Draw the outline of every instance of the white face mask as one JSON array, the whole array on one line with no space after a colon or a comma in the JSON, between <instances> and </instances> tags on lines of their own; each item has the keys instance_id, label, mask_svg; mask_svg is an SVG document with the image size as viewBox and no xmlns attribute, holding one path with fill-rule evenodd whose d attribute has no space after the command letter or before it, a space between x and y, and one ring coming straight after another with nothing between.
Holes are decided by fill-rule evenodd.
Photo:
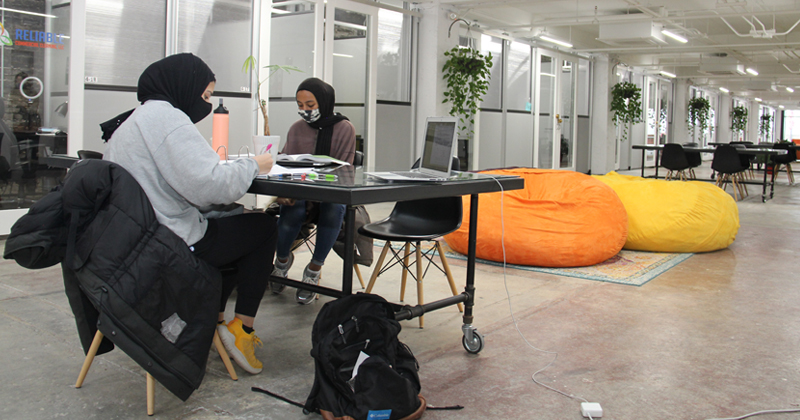
<instances>
[{"instance_id":1,"label":"white face mask","mask_svg":"<svg viewBox=\"0 0 800 420\"><path fill-rule=\"evenodd\" d=\"M305 110L298 110L298 113L304 121L310 124L320 119L320 112L318 108L317 109L309 110L303 111Z\"/></svg>"}]
</instances>

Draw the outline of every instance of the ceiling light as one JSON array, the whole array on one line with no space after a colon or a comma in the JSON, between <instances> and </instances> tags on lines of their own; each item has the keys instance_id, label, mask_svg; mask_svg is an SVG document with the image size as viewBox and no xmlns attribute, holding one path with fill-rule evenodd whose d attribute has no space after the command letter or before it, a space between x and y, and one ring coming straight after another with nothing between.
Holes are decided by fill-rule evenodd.
<instances>
[{"instance_id":1,"label":"ceiling light","mask_svg":"<svg viewBox=\"0 0 800 420\"><path fill-rule=\"evenodd\" d=\"M659 72L661 75L672 78L676 78L677 76L674 74L663 70Z\"/></svg>"},{"instance_id":2,"label":"ceiling light","mask_svg":"<svg viewBox=\"0 0 800 420\"><path fill-rule=\"evenodd\" d=\"M758 76L759 73L755 70L751 68L747 68L746 71L748 73L755 76Z\"/></svg>"},{"instance_id":3,"label":"ceiling light","mask_svg":"<svg viewBox=\"0 0 800 420\"><path fill-rule=\"evenodd\" d=\"M782 109L786 108L782 105L779 105L780 110L781 109Z\"/></svg>"},{"instance_id":4,"label":"ceiling light","mask_svg":"<svg viewBox=\"0 0 800 420\"><path fill-rule=\"evenodd\" d=\"M567 48L573 48L573 45L565 41L559 40L545 35L541 35L538 37L542 40L549 42L566 47Z\"/></svg>"},{"instance_id":5,"label":"ceiling light","mask_svg":"<svg viewBox=\"0 0 800 420\"><path fill-rule=\"evenodd\" d=\"M794 91L794 89L790 87L786 87L785 90L791 93L795 92Z\"/></svg>"},{"instance_id":6,"label":"ceiling light","mask_svg":"<svg viewBox=\"0 0 800 420\"><path fill-rule=\"evenodd\" d=\"M724 87L720 87L719 90L725 93L729 93L730 92L729 89L728 89Z\"/></svg>"},{"instance_id":7,"label":"ceiling light","mask_svg":"<svg viewBox=\"0 0 800 420\"><path fill-rule=\"evenodd\" d=\"M681 36L667 30L662 30L661 33L679 42L683 43L687 43L688 41L687 39Z\"/></svg>"},{"instance_id":8,"label":"ceiling light","mask_svg":"<svg viewBox=\"0 0 800 420\"><path fill-rule=\"evenodd\" d=\"M762 102L762 99L757 97L753 99L757 102Z\"/></svg>"}]
</instances>

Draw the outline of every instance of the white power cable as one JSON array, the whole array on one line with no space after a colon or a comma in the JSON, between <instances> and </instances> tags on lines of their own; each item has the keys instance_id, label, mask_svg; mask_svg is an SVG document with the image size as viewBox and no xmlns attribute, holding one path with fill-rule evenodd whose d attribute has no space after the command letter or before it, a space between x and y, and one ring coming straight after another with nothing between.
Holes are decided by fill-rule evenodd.
<instances>
[{"instance_id":1,"label":"white power cable","mask_svg":"<svg viewBox=\"0 0 800 420\"><path fill-rule=\"evenodd\" d=\"M759 415L768 414L787 413L800 412L800 409L780 409L778 410L764 410L751 413L742 416L729 418L723 418L707 419L710 420L741 420L750 417Z\"/></svg>"},{"instance_id":2,"label":"white power cable","mask_svg":"<svg viewBox=\"0 0 800 420\"><path fill-rule=\"evenodd\" d=\"M511 317L516 330L525 343L531 348L542 353L554 355L553 359L545 366L532 374L531 378L534 383L567 397L573 399L589 403L586 399L563 392L538 381L535 377L537 374L545 370L554 364L558 356L558 352L540 349L531 344L519 328L517 321L514 315L510 293L507 283L506 270L506 252L504 240L504 231L505 233L503 204L504 198L504 190L502 184L494 177L489 174L483 174L490 176L499 185L501 194L500 199L501 242L503 258L503 275L504 285L507 297ZM589 420L593 420L592 416L588 415Z\"/></svg>"}]
</instances>

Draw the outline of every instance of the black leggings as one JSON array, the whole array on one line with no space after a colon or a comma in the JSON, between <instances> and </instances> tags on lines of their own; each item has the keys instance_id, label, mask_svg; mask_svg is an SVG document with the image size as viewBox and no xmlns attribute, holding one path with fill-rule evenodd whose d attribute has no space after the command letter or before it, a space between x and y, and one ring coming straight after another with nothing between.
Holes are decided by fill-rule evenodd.
<instances>
[{"instance_id":1,"label":"black leggings","mask_svg":"<svg viewBox=\"0 0 800 420\"><path fill-rule=\"evenodd\" d=\"M226 303L234 288L238 287L235 313L251 317L255 316L266 289L272 270L277 237L276 220L271 216L261 213L249 213L216 219L208 219L208 228L204 237L192 246L195 255L217 268L222 268L223 280L220 312L224 311Z\"/></svg>"}]
</instances>

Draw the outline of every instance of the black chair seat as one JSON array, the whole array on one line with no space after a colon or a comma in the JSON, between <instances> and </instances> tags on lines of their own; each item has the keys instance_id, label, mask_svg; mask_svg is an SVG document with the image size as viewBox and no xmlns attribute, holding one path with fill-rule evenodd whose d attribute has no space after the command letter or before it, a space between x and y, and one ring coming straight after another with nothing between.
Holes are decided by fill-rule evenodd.
<instances>
[{"instance_id":1,"label":"black chair seat","mask_svg":"<svg viewBox=\"0 0 800 420\"><path fill-rule=\"evenodd\" d=\"M680 171L688 169L690 166L687 160L687 158L682 146L678 144L665 144L661 157L661 166L673 171Z\"/></svg>"},{"instance_id":2,"label":"black chair seat","mask_svg":"<svg viewBox=\"0 0 800 420\"><path fill-rule=\"evenodd\" d=\"M368 224L359 228L359 234L382 240L412 242L431 240L438 237L453 232L461 226L462 202L461 197L438 198L398 202L389 217L380 221Z\"/></svg>"}]
</instances>

